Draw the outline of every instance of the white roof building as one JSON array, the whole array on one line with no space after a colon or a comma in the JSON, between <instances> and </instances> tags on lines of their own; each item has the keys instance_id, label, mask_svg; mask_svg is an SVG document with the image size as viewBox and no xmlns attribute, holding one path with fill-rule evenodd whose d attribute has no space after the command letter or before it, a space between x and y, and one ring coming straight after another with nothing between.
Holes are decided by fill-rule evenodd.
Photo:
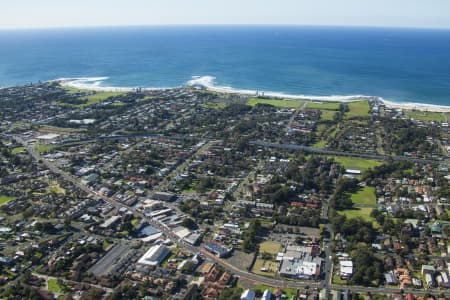
<instances>
[{"instance_id":1,"label":"white roof building","mask_svg":"<svg viewBox=\"0 0 450 300\"><path fill-rule=\"evenodd\" d=\"M138 260L138 264L141 264L153 266L159 265L170 252L168 248L163 245L156 245L152 247Z\"/></svg>"},{"instance_id":2,"label":"white roof building","mask_svg":"<svg viewBox=\"0 0 450 300\"><path fill-rule=\"evenodd\" d=\"M240 299L243 300L254 300L255 298L255 292L251 290L247 289L248 290L245 290L242 294Z\"/></svg>"},{"instance_id":3,"label":"white roof building","mask_svg":"<svg viewBox=\"0 0 450 300\"><path fill-rule=\"evenodd\" d=\"M340 276L345 277L350 277L353 273L353 262L350 260L344 260L340 261Z\"/></svg>"},{"instance_id":4,"label":"white roof building","mask_svg":"<svg viewBox=\"0 0 450 300\"><path fill-rule=\"evenodd\" d=\"M44 140L52 140L60 136L59 134L50 133L48 134L37 136L37 139Z\"/></svg>"},{"instance_id":5,"label":"white roof building","mask_svg":"<svg viewBox=\"0 0 450 300\"><path fill-rule=\"evenodd\" d=\"M264 292L262 297L261 300L270 300L272 295L271 291L268 289L267 288Z\"/></svg>"},{"instance_id":6,"label":"white roof building","mask_svg":"<svg viewBox=\"0 0 450 300\"><path fill-rule=\"evenodd\" d=\"M108 219L104 221L105 222L101 224L100 227L106 229L110 227L114 224L119 220L121 219L121 217L116 215L114 216L112 216Z\"/></svg>"}]
</instances>

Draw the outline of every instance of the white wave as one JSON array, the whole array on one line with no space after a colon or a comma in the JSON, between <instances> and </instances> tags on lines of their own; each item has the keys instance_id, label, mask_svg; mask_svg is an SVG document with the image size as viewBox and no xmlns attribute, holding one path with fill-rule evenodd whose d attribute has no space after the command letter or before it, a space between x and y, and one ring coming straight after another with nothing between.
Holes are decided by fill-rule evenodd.
<instances>
[{"instance_id":1,"label":"white wave","mask_svg":"<svg viewBox=\"0 0 450 300\"><path fill-rule=\"evenodd\" d=\"M218 92L227 93L242 94L254 96L260 96L264 94L264 96L280 98L301 99L313 100L322 101L331 101L346 102L359 100L364 99L371 99L376 97L364 95L339 95L321 96L317 96L297 94L289 94L280 92L264 91L253 90L243 89L236 89L231 87L225 86L220 86L216 85L216 78L213 76L193 76L191 80L187 82L188 87L189 86L199 87Z\"/></svg>"},{"instance_id":2,"label":"white wave","mask_svg":"<svg viewBox=\"0 0 450 300\"><path fill-rule=\"evenodd\" d=\"M138 87L129 87L107 86L103 86L102 83L110 77L78 77L76 78L61 78L51 81L56 81L61 83L62 85L79 89L87 89L97 91L112 92L110 91L125 92L135 91ZM146 87L141 90L153 91L151 90L162 90L169 89L171 88L156 88Z\"/></svg>"}]
</instances>

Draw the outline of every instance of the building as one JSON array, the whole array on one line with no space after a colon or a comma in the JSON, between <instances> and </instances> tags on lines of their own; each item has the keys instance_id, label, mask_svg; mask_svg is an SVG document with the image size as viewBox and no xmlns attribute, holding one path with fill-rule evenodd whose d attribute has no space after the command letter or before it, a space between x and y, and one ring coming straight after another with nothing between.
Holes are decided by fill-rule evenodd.
<instances>
[{"instance_id":1,"label":"building","mask_svg":"<svg viewBox=\"0 0 450 300\"><path fill-rule=\"evenodd\" d=\"M437 283L439 287L449 288L450 286L450 279L447 273L448 272L443 271L441 272L439 272L439 274L436 278Z\"/></svg>"},{"instance_id":2,"label":"building","mask_svg":"<svg viewBox=\"0 0 450 300\"><path fill-rule=\"evenodd\" d=\"M160 264L167 256L170 252L170 250L163 245L156 245L152 247L138 260L138 264L142 264L152 266L156 266Z\"/></svg>"},{"instance_id":3,"label":"building","mask_svg":"<svg viewBox=\"0 0 450 300\"><path fill-rule=\"evenodd\" d=\"M279 274L282 276L303 279L311 279L316 278L320 275L320 271L322 262L322 258L317 257L309 259L283 259L280 264L279 270Z\"/></svg>"},{"instance_id":4,"label":"building","mask_svg":"<svg viewBox=\"0 0 450 300\"><path fill-rule=\"evenodd\" d=\"M281 276L303 279L311 279L319 277L321 269L322 263L322 258L316 256L319 248L306 246L287 246L285 253L278 253L277 257L277 261L280 261L279 271L278 271Z\"/></svg>"},{"instance_id":5,"label":"building","mask_svg":"<svg viewBox=\"0 0 450 300\"><path fill-rule=\"evenodd\" d=\"M436 270L434 266L432 265L422 265L421 271L422 275L429 274L434 274Z\"/></svg>"},{"instance_id":6,"label":"building","mask_svg":"<svg viewBox=\"0 0 450 300\"><path fill-rule=\"evenodd\" d=\"M105 221L100 226L101 228L106 229L110 228L112 226L118 221L122 218L119 216L113 216L111 217Z\"/></svg>"},{"instance_id":7,"label":"building","mask_svg":"<svg viewBox=\"0 0 450 300\"><path fill-rule=\"evenodd\" d=\"M389 285L397 285L398 283L396 276L393 271L391 271L384 274L386 284Z\"/></svg>"},{"instance_id":8,"label":"building","mask_svg":"<svg viewBox=\"0 0 450 300\"><path fill-rule=\"evenodd\" d=\"M254 300L255 298L255 292L251 290L247 289L248 290L245 290L242 294L240 299L243 300Z\"/></svg>"},{"instance_id":9,"label":"building","mask_svg":"<svg viewBox=\"0 0 450 300\"><path fill-rule=\"evenodd\" d=\"M428 287L435 287L435 281L433 277L430 273L426 273L425 276L425 280Z\"/></svg>"},{"instance_id":10,"label":"building","mask_svg":"<svg viewBox=\"0 0 450 300\"><path fill-rule=\"evenodd\" d=\"M272 294L270 290L268 289L267 288L264 292L262 297L261 300L271 300Z\"/></svg>"},{"instance_id":11,"label":"building","mask_svg":"<svg viewBox=\"0 0 450 300\"><path fill-rule=\"evenodd\" d=\"M214 243L207 243L204 245L204 249L220 258L228 256L231 252L231 249L225 247Z\"/></svg>"},{"instance_id":12,"label":"building","mask_svg":"<svg viewBox=\"0 0 450 300\"><path fill-rule=\"evenodd\" d=\"M201 233L197 232L192 232L192 233L185 237L184 238L183 240L189 244L192 245L196 245L199 241L201 238Z\"/></svg>"},{"instance_id":13,"label":"building","mask_svg":"<svg viewBox=\"0 0 450 300\"><path fill-rule=\"evenodd\" d=\"M340 262L340 277L343 278L349 278L352 276L353 272L353 262L350 260L343 260L341 261Z\"/></svg>"},{"instance_id":14,"label":"building","mask_svg":"<svg viewBox=\"0 0 450 300\"><path fill-rule=\"evenodd\" d=\"M169 202L177 200L176 199L176 195L172 193L164 192L155 192L153 195L153 199L163 201Z\"/></svg>"}]
</instances>

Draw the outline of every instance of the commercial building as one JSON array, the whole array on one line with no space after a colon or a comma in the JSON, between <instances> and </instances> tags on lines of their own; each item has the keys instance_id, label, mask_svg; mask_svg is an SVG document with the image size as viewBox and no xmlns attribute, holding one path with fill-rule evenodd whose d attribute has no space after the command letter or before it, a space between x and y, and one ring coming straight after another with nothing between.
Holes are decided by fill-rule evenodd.
<instances>
[{"instance_id":1,"label":"commercial building","mask_svg":"<svg viewBox=\"0 0 450 300\"><path fill-rule=\"evenodd\" d=\"M167 256L170 252L168 248L163 245L156 245L152 247L138 260L138 264L142 264L152 266L156 266L160 264Z\"/></svg>"},{"instance_id":2,"label":"commercial building","mask_svg":"<svg viewBox=\"0 0 450 300\"><path fill-rule=\"evenodd\" d=\"M117 216L113 216L108 219L101 224L100 227L106 229L110 228L112 226L121 219L121 217L116 215Z\"/></svg>"},{"instance_id":3,"label":"commercial building","mask_svg":"<svg viewBox=\"0 0 450 300\"><path fill-rule=\"evenodd\" d=\"M155 192L153 195L153 199L163 201L170 202L176 200L176 195L172 193L164 192Z\"/></svg>"},{"instance_id":4,"label":"commercial building","mask_svg":"<svg viewBox=\"0 0 450 300\"><path fill-rule=\"evenodd\" d=\"M231 252L231 249L225 247L214 243L206 243L203 248L220 258L228 256Z\"/></svg>"}]
</instances>

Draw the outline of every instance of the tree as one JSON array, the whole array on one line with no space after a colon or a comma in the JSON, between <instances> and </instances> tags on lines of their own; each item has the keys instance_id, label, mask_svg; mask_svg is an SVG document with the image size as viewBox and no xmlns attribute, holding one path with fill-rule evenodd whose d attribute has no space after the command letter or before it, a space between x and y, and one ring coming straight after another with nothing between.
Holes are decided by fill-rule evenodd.
<instances>
[{"instance_id":1,"label":"tree","mask_svg":"<svg viewBox=\"0 0 450 300\"><path fill-rule=\"evenodd\" d=\"M352 256L354 263L355 267L355 271L349 281L349 284L357 285L372 286L378 286L381 281L383 274L384 269L382 261L377 258L369 247L361 247L352 251Z\"/></svg>"},{"instance_id":2,"label":"tree","mask_svg":"<svg viewBox=\"0 0 450 300\"><path fill-rule=\"evenodd\" d=\"M66 229L70 229L71 225L71 219L67 217L64 219L64 225Z\"/></svg>"},{"instance_id":3,"label":"tree","mask_svg":"<svg viewBox=\"0 0 450 300\"><path fill-rule=\"evenodd\" d=\"M186 274L190 273L194 270L195 266L194 262L191 261L191 260L186 262L181 270L181 272Z\"/></svg>"},{"instance_id":4,"label":"tree","mask_svg":"<svg viewBox=\"0 0 450 300\"><path fill-rule=\"evenodd\" d=\"M246 252L252 252L256 250L257 242L257 235L261 228L261 224L259 220L252 220L249 227L244 233L244 240L242 244L242 250Z\"/></svg>"},{"instance_id":5,"label":"tree","mask_svg":"<svg viewBox=\"0 0 450 300\"><path fill-rule=\"evenodd\" d=\"M183 226L189 229L194 230L198 228L197 223L196 225L195 221L190 218L185 218L182 223Z\"/></svg>"},{"instance_id":6,"label":"tree","mask_svg":"<svg viewBox=\"0 0 450 300\"><path fill-rule=\"evenodd\" d=\"M233 287L231 288L225 288L219 296L219 300L239 300L241 295L243 291L242 288L238 287Z\"/></svg>"}]
</instances>

